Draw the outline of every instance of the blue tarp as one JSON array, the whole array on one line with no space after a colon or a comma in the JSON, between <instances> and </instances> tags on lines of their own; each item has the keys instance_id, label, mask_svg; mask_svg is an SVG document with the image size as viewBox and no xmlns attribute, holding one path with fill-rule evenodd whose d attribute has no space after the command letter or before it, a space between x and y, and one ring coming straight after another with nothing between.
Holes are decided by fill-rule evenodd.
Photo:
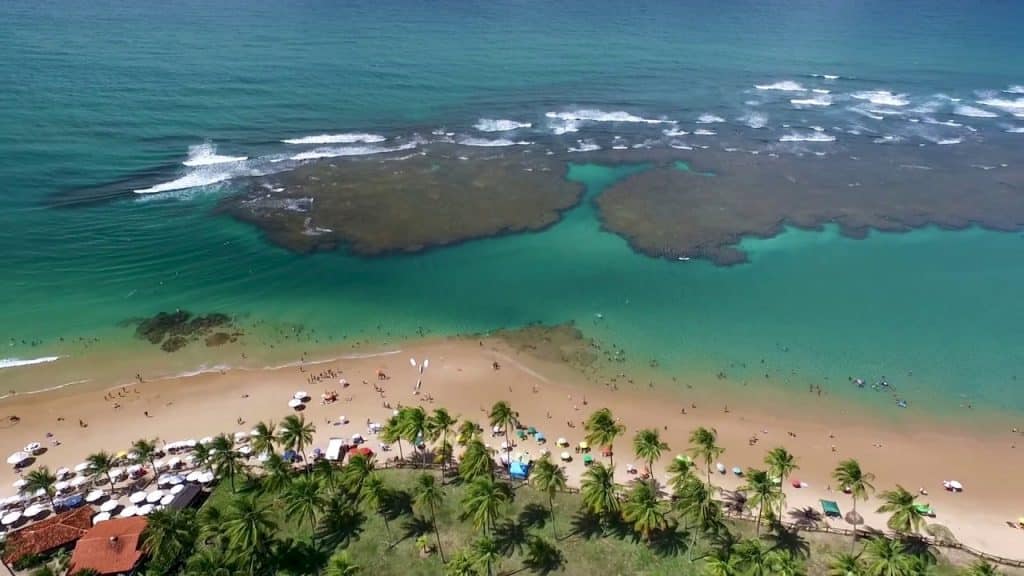
<instances>
[{"instance_id":1,"label":"blue tarp","mask_svg":"<svg viewBox=\"0 0 1024 576\"><path fill-rule=\"evenodd\" d=\"M518 461L512 461L509 468L510 475L512 479L524 480L527 479L529 472L529 465Z\"/></svg>"}]
</instances>

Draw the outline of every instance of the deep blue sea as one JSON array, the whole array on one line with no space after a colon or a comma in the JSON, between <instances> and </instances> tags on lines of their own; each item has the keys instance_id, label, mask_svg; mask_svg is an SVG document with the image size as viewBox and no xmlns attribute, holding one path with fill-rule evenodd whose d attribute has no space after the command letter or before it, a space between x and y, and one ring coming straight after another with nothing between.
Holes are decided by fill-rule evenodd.
<instances>
[{"instance_id":1,"label":"deep blue sea","mask_svg":"<svg viewBox=\"0 0 1024 576\"><path fill-rule=\"evenodd\" d=\"M358 336L403 335L485 330L535 321L577 321L587 332L673 372L712 375L726 366L758 385L806 388L808 382L846 382L850 375L893 381L916 408L945 410L966 402L1024 411L1024 390L1015 380L1024 365L1024 244L1019 233L926 230L854 240L825 232L790 231L774 239L744 241L752 262L729 268L654 259L634 253L620 237L602 231L589 200L545 232L477 241L420 255L365 259L340 252L297 256L267 243L256 230L211 210L245 176L287 170L310 159L373 154L442 140L475 147L543 146L569 156L576 150L674 147L698 155L708 148L804 155L839 155L856 146L954 147L993 140L1024 154L1024 3L851 0L474 2L199 1L7 0L0 2L0 331L0 389L30 386L33 358L89 356L86 339L135 350L125 319L177 308L230 313L253 325L302 325L316 331L325 344ZM567 174L588 186L588 200L631 169L577 163ZM180 363L232 363L213 349L184 356ZM760 358L774 371L770 382L757 379Z\"/></svg>"}]
</instances>

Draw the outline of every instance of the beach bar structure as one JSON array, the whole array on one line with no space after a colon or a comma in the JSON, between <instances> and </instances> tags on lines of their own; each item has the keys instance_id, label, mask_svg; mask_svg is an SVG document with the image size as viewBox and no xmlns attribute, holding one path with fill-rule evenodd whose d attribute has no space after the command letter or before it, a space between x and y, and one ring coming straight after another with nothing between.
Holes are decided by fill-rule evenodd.
<instances>
[{"instance_id":1,"label":"beach bar structure","mask_svg":"<svg viewBox=\"0 0 1024 576\"><path fill-rule=\"evenodd\" d=\"M130 574L137 568L144 556L142 549L141 536L147 524L147 518L137 517L112 519L98 524L87 532L77 543L71 558L70 573L91 569L102 575Z\"/></svg>"},{"instance_id":2,"label":"beach bar structure","mask_svg":"<svg viewBox=\"0 0 1024 576\"><path fill-rule=\"evenodd\" d=\"M23 558L32 555L42 556L70 546L83 537L92 526L92 517L94 512L91 507L84 507L61 513L8 534L6 538L3 559L8 565L14 564Z\"/></svg>"},{"instance_id":3,"label":"beach bar structure","mask_svg":"<svg viewBox=\"0 0 1024 576\"><path fill-rule=\"evenodd\" d=\"M329 441L325 454L325 458L330 461L341 461L347 452L349 446L347 441L341 438L331 437Z\"/></svg>"}]
</instances>

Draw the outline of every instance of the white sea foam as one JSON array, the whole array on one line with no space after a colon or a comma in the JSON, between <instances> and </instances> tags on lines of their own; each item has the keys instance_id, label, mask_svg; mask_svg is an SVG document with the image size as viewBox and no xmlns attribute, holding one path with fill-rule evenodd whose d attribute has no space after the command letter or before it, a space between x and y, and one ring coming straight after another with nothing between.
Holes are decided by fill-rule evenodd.
<instances>
[{"instance_id":1,"label":"white sea foam","mask_svg":"<svg viewBox=\"0 0 1024 576\"><path fill-rule=\"evenodd\" d=\"M548 118L566 121L618 122L627 123L668 124L674 124L675 121L664 119L654 119L637 116L624 111L616 111L608 112L597 109L580 109L571 111L555 112L548 112L544 115Z\"/></svg>"},{"instance_id":2,"label":"white sea foam","mask_svg":"<svg viewBox=\"0 0 1024 576\"><path fill-rule=\"evenodd\" d=\"M725 122L725 119L719 116L709 113L705 113L700 115L696 121L696 123L701 124L709 124Z\"/></svg>"},{"instance_id":3,"label":"white sea foam","mask_svg":"<svg viewBox=\"0 0 1024 576\"><path fill-rule=\"evenodd\" d=\"M828 80L835 80L840 78L840 76L839 75L829 74L812 74L811 77L822 78Z\"/></svg>"},{"instance_id":4,"label":"white sea foam","mask_svg":"<svg viewBox=\"0 0 1024 576\"><path fill-rule=\"evenodd\" d=\"M940 139L934 143L940 145L950 145L962 143L962 139L958 138L948 138L944 139Z\"/></svg>"},{"instance_id":5,"label":"white sea foam","mask_svg":"<svg viewBox=\"0 0 1024 576\"><path fill-rule=\"evenodd\" d=\"M579 121L571 120L563 120L555 119L549 123L553 134L558 135L562 135L568 133L574 133L579 131Z\"/></svg>"},{"instance_id":6,"label":"white sea foam","mask_svg":"<svg viewBox=\"0 0 1024 576\"><path fill-rule=\"evenodd\" d=\"M1024 98L1013 99L997 98L986 98L988 99L979 100L977 103L990 107L999 109L1016 115L1019 113L1024 112Z\"/></svg>"},{"instance_id":7,"label":"white sea foam","mask_svg":"<svg viewBox=\"0 0 1024 576\"><path fill-rule=\"evenodd\" d=\"M959 128L964 126L963 124L950 120L944 121L940 121L930 117L924 118L924 122L928 124L939 125Z\"/></svg>"},{"instance_id":8,"label":"white sea foam","mask_svg":"<svg viewBox=\"0 0 1024 576\"><path fill-rule=\"evenodd\" d=\"M905 94L895 94L886 90L875 90L873 91L862 91L851 94L852 98L868 101L876 105L901 107L909 104L909 100L907 99Z\"/></svg>"},{"instance_id":9,"label":"white sea foam","mask_svg":"<svg viewBox=\"0 0 1024 576\"><path fill-rule=\"evenodd\" d=\"M767 123L767 116L764 114L756 112L750 112L737 119L751 128L758 129L766 127Z\"/></svg>"},{"instance_id":10,"label":"white sea foam","mask_svg":"<svg viewBox=\"0 0 1024 576\"><path fill-rule=\"evenodd\" d=\"M717 135L715 131L704 129L698 129L693 131L693 135L702 136L710 136Z\"/></svg>"},{"instance_id":11,"label":"white sea foam","mask_svg":"<svg viewBox=\"0 0 1024 576\"><path fill-rule=\"evenodd\" d=\"M831 135L816 131L810 133L792 132L782 136L779 139L780 142L817 142L822 143L835 141L835 137Z\"/></svg>"},{"instance_id":12,"label":"white sea foam","mask_svg":"<svg viewBox=\"0 0 1024 576\"><path fill-rule=\"evenodd\" d=\"M198 170L173 180L142 189L137 189L133 191L136 194L144 195L149 194L156 194L165 192L195 188L211 185L226 181L235 176L235 172L224 170L220 171L212 170Z\"/></svg>"},{"instance_id":13,"label":"white sea foam","mask_svg":"<svg viewBox=\"0 0 1024 576\"><path fill-rule=\"evenodd\" d=\"M822 94L830 94L832 90L824 89L820 89L816 88L811 90L813 93Z\"/></svg>"},{"instance_id":14,"label":"white sea foam","mask_svg":"<svg viewBox=\"0 0 1024 576\"><path fill-rule=\"evenodd\" d=\"M798 98L790 99L790 103L795 106L800 107L812 106L819 107L826 107L831 105L832 101L831 97L825 94L819 94L809 98Z\"/></svg>"},{"instance_id":15,"label":"white sea foam","mask_svg":"<svg viewBox=\"0 0 1024 576\"><path fill-rule=\"evenodd\" d=\"M0 369L40 364L53 362L59 360L61 356L48 356L31 359L8 358L4 359L0 359Z\"/></svg>"},{"instance_id":16,"label":"white sea foam","mask_svg":"<svg viewBox=\"0 0 1024 576\"><path fill-rule=\"evenodd\" d=\"M1018 134L1024 134L1024 126L1009 126L1005 128L1005 132L1009 133Z\"/></svg>"},{"instance_id":17,"label":"white sea foam","mask_svg":"<svg viewBox=\"0 0 1024 576\"><path fill-rule=\"evenodd\" d=\"M953 113L956 115L977 118L994 118L998 116L996 113L967 105L957 105L954 109Z\"/></svg>"},{"instance_id":18,"label":"white sea foam","mask_svg":"<svg viewBox=\"0 0 1024 576\"><path fill-rule=\"evenodd\" d=\"M282 140L283 143L297 145L349 144L358 143L378 143L387 140L384 136L375 134L361 133L342 133L338 134L322 134Z\"/></svg>"},{"instance_id":19,"label":"white sea foam","mask_svg":"<svg viewBox=\"0 0 1024 576\"><path fill-rule=\"evenodd\" d=\"M500 132L533 127L531 122L520 122L512 120L502 119L495 119L481 118L473 127L482 132Z\"/></svg>"},{"instance_id":20,"label":"white sea foam","mask_svg":"<svg viewBox=\"0 0 1024 576\"><path fill-rule=\"evenodd\" d=\"M786 91L797 92L803 92L807 89L795 81L785 80L786 81L781 81L770 84L759 85L755 85L755 89L762 90Z\"/></svg>"},{"instance_id":21,"label":"white sea foam","mask_svg":"<svg viewBox=\"0 0 1024 576\"><path fill-rule=\"evenodd\" d=\"M670 145L671 148L682 150L693 150L693 147L687 144L679 142L671 142Z\"/></svg>"},{"instance_id":22,"label":"white sea foam","mask_svg":"<svg viewBox=\"0 0 1024 576\"><path fill-rule=\"evenodd\" d=\"M515 141L501 138L497 139L490 139L474 137L461 137L456 139L456 143L467 146L482 147L504 147L520 145L528 145L532 142L524 141Z\"/></svg>"},{"instance_id":23,"label":"white sea foam","mask_svg":"<svg viewBox=\"0 0 1024 576\"><path fill-rule=\"evenodd\" d=\"M688 131L676 128L668 128L670 129L665 129L661 132L666 136L671 137L675 137L687 135L690 133Z\"/></svg>"},{"instance_id":24,"label":"white sea foam","mask_svg":"<svg viewBox=\"0 0 1024 576\"><path fill-rule=\"evenodd\" d=\"M1024 85L1012 85L1003 91L1011 94L1024 94Z\"/></svg>"},{"instance_id":25,"label":"white sea foam","mask_svg":"<svg viewBox=\"0 0 1024 576\"><path fill-rule=\"evenodd\" d=\"M296 161L312 160L326 158L356 156L369 155L413 149L417 146L417 142L409 142L399 146L393 147L367 146L326 147L304 152L291 156L290 159Z\"/></svg>"},{"instance_id":26,"label":"white sea foam","mask_svg":"<svg viewBox=\"0 0 1024 576\"><path fill-rule=\"evenodd\" d=\"M874 139L873 142L877 144L884 144L895 143L900 142L904 140L902 137L894 135L887 135L882 137Z\"/></svg>"},{"instance_id":27,"label":"white sea foam","mask_svg":"<svg viewBox=\"0 0 1024 576\"><path fill-rule=\"evenodd\" d=\"M217 155L216 148L211 142L198 145L190 146L188 158L182 164L189 167L205 166L217 164L239 162L247 160L247 156L235 156Z\"/></svg>"},{"instance_id":28,"label":"white sea foam","mask_svg":"<svg viewBox=\"0 0 1024 576\"><path fill-rule=\"evenodd\" d=\"M578 140L576 146L568 148L568 152L587 152L600 150L601 146L598 145L592 141L586 140Z\"/></svg>"}]
</instances>

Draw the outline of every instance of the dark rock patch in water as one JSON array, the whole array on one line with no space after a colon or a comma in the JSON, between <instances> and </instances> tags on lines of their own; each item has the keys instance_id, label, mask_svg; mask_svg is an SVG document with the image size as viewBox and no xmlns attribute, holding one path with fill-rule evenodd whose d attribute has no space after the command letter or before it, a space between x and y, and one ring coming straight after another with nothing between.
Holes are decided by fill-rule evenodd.
<instances>
[{"instance_id":1,"label":"dark rock patch in water","mask_svg":"<svg viewBox=\"0 0 1024 576\"><path fill-rule=\"evenodd\" d=\"M315 161L285 173L254 179L245 195L225 199L219 209L259 227L272 242L294 251L331 250L342 244L356 254L371 256L402 252L411 253L489 236L541 230L559 221L562 212L576 205L582 196L582 185L565 180L565 164L538 151L503 148L499 151L435 144L423 153L402 157L338 158Z\"/></svg>"},{"instance_id":2,"label":"dark rock patch in water","mask_svg":"<svg viewBox=\"0 0 1024 576\"><path fill-rule=\"evenodd\" d=\"M241 333L211 332L216 329L230 326L231 318L225 314L215 313L196 315L184 310L177 310L173 312L160 312L151 317L133 321L136 325L136 337L146 340L152 344L160 346L165 352L174 352L201 338L205 338L208 346L222 344L236 339Z\"/></svg>"}]
</instances>

